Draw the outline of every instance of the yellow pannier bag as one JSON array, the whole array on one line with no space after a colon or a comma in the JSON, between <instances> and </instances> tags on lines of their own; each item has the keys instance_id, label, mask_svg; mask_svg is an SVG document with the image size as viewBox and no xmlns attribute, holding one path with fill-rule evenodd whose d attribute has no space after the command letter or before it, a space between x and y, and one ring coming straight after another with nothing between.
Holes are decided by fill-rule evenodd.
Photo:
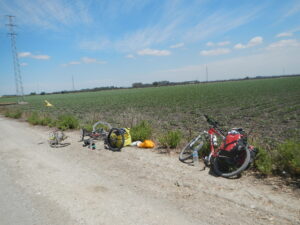
<instances>
[{"instance_id":1,"label":"yellow pannier bag","mask_svg":"<svg viewBox=\"0 0 300 225\"><path fill-rule=\"evenodd\" d=\"M132 141L132 139L130 133L130 128L121 128L125 130L124 137L124 145L123 147L131 145ZM119 147L121 146L122 140L122 136L120 135L117 136L117 141L116 146ZM117 135L113 134L112 135L111 137L113 138Z\"/></svg>"},{"instance_id":2,"label":"yellow pannier bag","mask_svg":"<svg viewBox=\"0 0 300 225\"><path fill-rule=\"evenodd\" d=\"M132 139L130 133L130 128L124 128L126 132L124 135L124 146L128 146L131 145L132 141Z\"/></svg>"}]
</instances>

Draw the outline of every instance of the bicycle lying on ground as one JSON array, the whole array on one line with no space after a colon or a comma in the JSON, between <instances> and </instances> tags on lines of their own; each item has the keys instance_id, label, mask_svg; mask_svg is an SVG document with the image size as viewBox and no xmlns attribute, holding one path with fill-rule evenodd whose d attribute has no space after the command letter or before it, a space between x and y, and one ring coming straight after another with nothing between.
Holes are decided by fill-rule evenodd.
<instances>
[{"instance_id":1,"label":"bicycle lying on ground","mask_svg":"<svg viewBox=\"0 0 300 225\"><path fill-rule=\"evenodd\" d=\"M95 140L103 140L104 142L105 148L109 149L113 151L119 151L123 148L125 140L124 134L126 133L126 130L122 128L112 128L112 126L108 123L101 121L97 121L93 126L93 130L91 131L86 130L88 129L81 129L81 141L85 142L84 143L84 146L89 146L89 147L94 149L95 144ZM90 137L86 140L85 137Z\"/></svg>"},{"instance_id":2,"label":"bicycle lying on ground","mask_svg":"<svg viewBox=\"0 0 300 225\"><path fill-rule=\"evenodd\" d=\"M55 148L64 147L68 145L70 145L70 143L65 143L64 141L69 137L65 135L63 131L57 130L55 130L49 133L49 137L48 142L50 146L51 147Z\"/></svg>"},{"instance_id":3,"label":"bicycle lying on ground","mask_svg":"<svg viewBox=\"0 0 300 225\"><path fill-rule=\"evenodd\" d=\"M203 115L210 126L210 130L202 132L185 146L180 153L179 160L183 162L193 159L195 164L199 154L200 159L204 160L205 166L211 166L216 175L229 178L230 177L237 176L241 174L250 164L253 160L257 151L254 147L248 144L247 139L247 135L242 128L232 128L227 134L220 128L218 123L206 115ZM208 145L209 149L206 148Z\"/></svg>"}]
</instances>

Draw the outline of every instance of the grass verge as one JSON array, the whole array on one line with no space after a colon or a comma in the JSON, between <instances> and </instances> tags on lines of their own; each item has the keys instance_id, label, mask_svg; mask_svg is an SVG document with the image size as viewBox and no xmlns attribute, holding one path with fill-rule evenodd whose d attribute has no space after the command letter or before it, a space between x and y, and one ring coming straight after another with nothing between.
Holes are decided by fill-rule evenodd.
<instances>
[{"instance_id":1,"label":"grass verge","mask_svg":"<svg viewBox=\"0 0 300 225\"><path fill-rule=\"evenodd\" d=\"M151 125L146 121L141 121L140 123L135 126L132 127L130 131L132 139L132 141L143 141L147 139L150 139L152 135L153 131Z\"/></svg>"},{"instance_id":2,"label":"grass verge","mask_svg":"<svg viewBox=\"0 0 300 225\"><path fill-rule=\"evenodd\" d=\"M182 139L182 134L179 130L175 130L173 131L169 131L161 136L159 139L159 142L162 147L167 148L175 149L180 143Z\"/></svg>"}]
</instances>

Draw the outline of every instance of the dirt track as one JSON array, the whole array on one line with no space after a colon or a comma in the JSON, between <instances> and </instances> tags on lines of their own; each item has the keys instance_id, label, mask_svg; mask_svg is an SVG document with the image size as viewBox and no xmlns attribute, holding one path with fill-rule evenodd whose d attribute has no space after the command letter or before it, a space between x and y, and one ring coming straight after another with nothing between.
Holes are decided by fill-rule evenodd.
<instances>
[{"instance_id":1,"label":"dirt track","mask_svg":"<svg viewBox=\"0 0 300 225\"><path fill-rule=\"evenodd\" d=\"M79 141L79 132L68 132L70 145L63 148L50 148L46 142L50 128L38 127L33 127L26 123L0 117L0 190L0 220L2 225L21 224L61 224L65 225L84 224L150 225L203 224L300 224L300 199L291 191L273 190L272 186L265 185L251 177L243 177L239 179L227 179L215 177L209 174L208 170L200 171L195 168L179 162L176 156L163 155L154 151L132 148L125 148L120 152L113 152L103 149L101 145L97 143L97 149L93 151L83 147Z\"/></svg>"}]
</instances>

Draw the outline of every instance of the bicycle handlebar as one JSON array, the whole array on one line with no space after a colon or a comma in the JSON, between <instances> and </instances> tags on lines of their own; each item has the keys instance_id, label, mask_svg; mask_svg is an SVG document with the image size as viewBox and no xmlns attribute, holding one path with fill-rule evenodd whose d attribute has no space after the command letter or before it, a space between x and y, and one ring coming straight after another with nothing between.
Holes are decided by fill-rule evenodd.
<instances>
[{"instance_id":1,"label":"bicycle handlebar","mask_svg":"<svg viewBox=\"0 0 300 225\"><path fill-rule=\"evenodd\" d=\"M214 127L218 127L218 122L217 122L211 118L210 119L208 115L204 115L204 116L209 124L213 126Z\"/></svg>"},{"instance_id":2,"label":"bicycle handlebar","mask_svg":"<svg viewBox=\"0 0 300 225\"><path fill-rule=\"evenodd\" d=\"M223 136L225 132L219 127L219 123L211 118L207 115L204 115L204 116L206 119L209 125L210 124L211 125L219 131L220 131L220 132Z\"/></svg>"}]
</instances>

